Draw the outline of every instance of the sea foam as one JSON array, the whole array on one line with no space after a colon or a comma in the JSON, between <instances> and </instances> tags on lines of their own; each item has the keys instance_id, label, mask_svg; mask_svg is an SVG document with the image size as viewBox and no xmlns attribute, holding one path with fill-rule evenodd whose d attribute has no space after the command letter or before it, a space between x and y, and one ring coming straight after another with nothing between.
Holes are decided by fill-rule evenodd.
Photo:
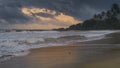
<instances>
[{"instance_id":1,"label":"sea foam","mask_svg":"<svg viewBox=\"0 0 120 68\"><path fill-rule=\"evenodd\" d=\"M21 32L8 32L0 33L0 57L7 55L16 56L21 56L29 54L29 50L31 49L44 47L59 46L63 46L71 43L78 42L84 42L89 41L102 39L108 34L116 32L117 31L60 31L62 32L56 31L25 31Z\"/></svg>"}]
</instances>

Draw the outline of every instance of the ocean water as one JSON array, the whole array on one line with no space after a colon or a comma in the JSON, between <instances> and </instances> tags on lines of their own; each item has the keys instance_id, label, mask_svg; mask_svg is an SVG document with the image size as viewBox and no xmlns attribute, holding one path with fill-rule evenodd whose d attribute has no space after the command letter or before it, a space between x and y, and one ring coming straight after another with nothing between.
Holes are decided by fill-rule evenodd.
<instances>
[{"instance_id":1,"label":"ocean water","mask_svg":"<svg viewBox=\"0 0 120 68\"><path fill-rule=\"evenodd\" d=\"M111 31L107 30L105 31L27 31L17 32L13 31L9 32L3 32L5 33L1 32L0 35L0 61L3 61L9 59L14 56L23 56L29 54L29 50L31 49L45 47L60 46L64 46L72 43L79 42L83 42L97 40L102 39L106 37L106 35L116 32L118 31Z\"/></svg>"}]
</instances>

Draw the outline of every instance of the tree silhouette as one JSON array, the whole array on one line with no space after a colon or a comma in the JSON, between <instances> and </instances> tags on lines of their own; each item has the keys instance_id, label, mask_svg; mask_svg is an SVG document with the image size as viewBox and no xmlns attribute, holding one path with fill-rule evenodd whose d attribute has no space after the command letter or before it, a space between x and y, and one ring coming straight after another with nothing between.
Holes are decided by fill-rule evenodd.
<instances>
[{"instance_id":1,"label":"tree silhouette","mask_svg":"<svg viewBox=\"0 0 120 68\"><path fill-rule=\"evenodd\" d=\"M120 9L118 4L114 3L112 6L111 10L113 14L113 16L115 16L120 13Z\"/></svg>"},{"instance_id":2,"label":"tree silhouette","mask_svg":"<svg viewBox=\"0 0 120 68\"><path fill-rule=\"evenodd\" d=\"M101 30L105 29L103 30L108 29L112 29L110 30L116 29L120 29L120 19L118 17L120 14L120 9L118 4L114 3L110 9L106 11L100 12L102 13L96 14L94 15L93 18L86 20L81 24L81 23L74 25L71 26L67 29L69 30L73 30L71 29L76 30L99 30L103 29Z\"/></svg>"}]
</instances>

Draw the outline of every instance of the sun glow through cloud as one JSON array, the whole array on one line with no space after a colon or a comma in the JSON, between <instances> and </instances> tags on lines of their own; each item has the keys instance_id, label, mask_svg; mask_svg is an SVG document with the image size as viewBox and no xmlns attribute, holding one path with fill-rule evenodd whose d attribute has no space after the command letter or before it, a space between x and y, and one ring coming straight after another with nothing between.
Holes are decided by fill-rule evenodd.
<instances>
[{"instance_id":1,"label":"sun glow through cloud","mask_svg":"<svg viewBox=\"0 0 120 68\"><path fill-rule=\"evenodd\" d=\"M31 13L35 14L36 13L45 13L53 15L55 15L57 13L54 11L43 8L22 8L22 11L24 14L31 15Z\"/></svg>"},{"instance_id":2,"label":"sun glow through cloud","mask_svg":"<svg viewBox=\"0 0 120 68\"><path fill-rule=\"evenodd\" d=\"M69 26L75 24L83 22L79 20L78 20L71 16L67 15L63 14L65 13L56 12L56 11L43 8L23 8L21 9L22 13L23 13L27 16L32 18L34 21L32 21L32 23L27 24L26 27L23 26L25 25L19 25L21 27L35 29L46 29L61 28L65 28ZM43 14L42 13L51 15L51 17L50 17L46 15L47 16L41 15L39 14ZM20 27L16 27L18 28ZM18 23L17 25L18 26ZM48 27L45 27L46 26Z\"/></svg>"}]
</instances>

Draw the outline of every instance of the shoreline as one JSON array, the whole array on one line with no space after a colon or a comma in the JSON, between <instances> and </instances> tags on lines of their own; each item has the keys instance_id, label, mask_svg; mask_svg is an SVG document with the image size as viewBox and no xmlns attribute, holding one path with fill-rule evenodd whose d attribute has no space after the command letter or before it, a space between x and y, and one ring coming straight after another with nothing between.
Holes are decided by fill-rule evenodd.
<instances>
[{"instance_id":1,"label":"shoreline","mask_svg":"<svg viewBox=\"0 0 120 68\"><path fill-rule=\"evenodd\" d=\"M82 67L83 68L91 68L87 66L89 66L93 65L93 68L95 63L98 66L102 64L100 63L105 63L105 64L113 60L114 62L111 63L119 62L116 59L120 60L120 56L119 51L120 53L120 48L116 48L105 50L107 49L102 48L98 47L100 48L91 47L83 46L85 47L75 46L56 46L54 47L40 48L29 50L32 52L29 55L25 56L23 56L15 57L9 60L2 63L0 63L0 67L5 68L21 68L19 67L26 68L74 68L74 67L78 68ZM114 61L114 60L116 60L116 61Z\"/></svg>"},{"instance_id":2,"label":"shoreline","mask_svg":"<svg viewBox=\"0 0 120 68\"><path fill-rule=\"evenodd\" d=\"M74 43L67 46L61 46L45 47L41 48L31 49L29 54L25 56L22 56L14 57L11 59L4 62L0 63L0 67L3 68L114 68L119 68L120 66L118 63L120 63L120 45L119 41L120 39L119 35L120 33L112 33L114 34L107 35L105 39L91 41L80 43Z\"/></svg>"}]
</instances>

